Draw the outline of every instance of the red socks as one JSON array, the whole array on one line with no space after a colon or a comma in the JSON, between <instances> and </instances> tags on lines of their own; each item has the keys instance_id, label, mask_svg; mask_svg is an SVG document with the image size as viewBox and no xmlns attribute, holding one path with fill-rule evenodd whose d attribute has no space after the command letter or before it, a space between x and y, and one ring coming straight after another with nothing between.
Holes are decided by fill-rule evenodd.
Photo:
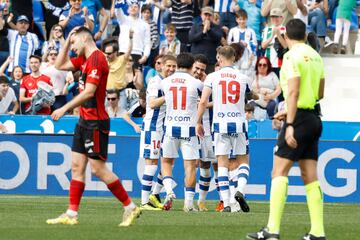
<instances>
[{"instance_id":1,"label":"red socks","mask_svg":"<svg viewBox=\"0 0 360 240\"><path fill-rule=\"evenodd\" d=\"M118 200L122 202L125 207L131 203L131 198L130 198L125 190L122 185L119 179L117 179L117 180L107 185L108 188Z\"/></svg>"},{"instance_id":2,"label":"red socks","mask_svg":"<svg viewBox=\"0 0 360 240\"><path fill-rule=\"evenodd\" d=\"M85 187L85 183L80 181L75 180L71 180L70 184L69 199L69 205L68 209L78 212L79 206Z\"/></svg>"}]
</instances>

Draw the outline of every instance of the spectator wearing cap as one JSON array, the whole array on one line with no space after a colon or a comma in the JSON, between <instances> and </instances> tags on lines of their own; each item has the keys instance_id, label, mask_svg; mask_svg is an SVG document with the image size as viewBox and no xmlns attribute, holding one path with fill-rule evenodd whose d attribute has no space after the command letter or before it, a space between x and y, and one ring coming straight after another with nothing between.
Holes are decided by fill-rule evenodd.
<instances>
[{"instance_id":1,"label":"spectator wearing cap","mask_svg":"<svg viewBox=\"0 0 360 240\"><path fill-rule=\"evenodd\" d=\"M29 27L30 23L28 17L24 15L20 15L17 19L16 24L16 30L8 29L8 33L7 37L9 41L10 55L15 59L9 64L8 71L12 73L14 66L19 66L23 69L25 73L30 73L29 61L29 57L35 53L35 50L39 49L40 45L38 37L33 33L28 32Z\"/></svg>"},{"instance_id":2,"label":"spectator wearing cap","mask_svg":"<svg viewBox=\"0 0 360 240\"><path fill-rule=\"evenodd\" d=\"M282 58L280 50L280 45L283 49L287 49L287 45L285 41L284 36L286 29L281 23L284 21L282 16L283 12L278 8L273 8L270 13L270 22L269 26L265 27L263 31L262 38L262 48L265 49L265 55L270 61L274 72L279 76L279 71L282 64Z\"/></svg>"},{"instance_id":3,"label":"spectator wearing cap","mask_svg":"<svg viewBox=\"0 0 360 240\"><path fill-rule=\"evenodd\" d=\"M179 39L181 43L185 45L189 45L190 40L189 37L189 32L193 24L193 17L194 13L193 6L193 1L191 0L163 0L165 8L170 8L170 6L172 10L171 15L171 23L175 25L178 39Z\"/></svg>"},{"instance_id":4,"label":"spectator wearing cap","mask_svg":"<svg viewBox=\"0 0 360 240\"><path fill-rule=\"evenodd\" d=\"M9 82L8 78L4 76L0 76L0 114L10 114L12 115L16 113L19 108L19 104L14 91L13 89L9 87ZM10 104L11 105L13 105L13 108L9 111Z\"/></svg>"},{"instance_id":5,"label":"spectator wearing cap","mask_svg":"<svg viewBox=\"0 0 360 240\"><path fill-rule=\"evenodd\" d=\"M207 6L207 7L202 8L201 14L202 24L194 24L191 28L189 34L189 39L192 44L191 49L191 53L195 55L196 54L205 54L209 61L207 68L207 73L212 72L214 69L215 63L217 62L216 57L216 50L218 46L220 46L223 34L222 30L220 26L213 23L213 19L214 11L212 7Z\"/></svg>"},{"instance_id":6,"label":"spectator wearing cap","mask_svg":"<svg viewBox=\"0 0 360 240\"><path fill-rule=\"evenodd\" d=\"M134 68L138 69L142 67L140 66L145 63L150 55L152 45L151 40L150 28L149 24L142 20L139 16L140 9L139 2L135 1L128 2L128 6L123 2L116 2L115 7L115 13L120 27L119 44L119 52L126 53L129 48L129 32L131 28L134 31L133 36L133 45L131 55L134 62ZM127 6L128 16L125 15L124 10Z\"/></svg>"},{"instance_id":7,"label":"spectator wearing cap","mask_svg":"<svg viewBox=\"0 0 360 240\"><path fill-rule=\"evenodd\" d=\"M262 16L267 17L268 17L271 10L275 8L280 9L282 17L282 23L285 27L285 25L289 20L293 18L293 17L297 12L297 5L296 0L264 0L264 1L261 8L261 12Z\"/></svg>"},{"instance_id":8,"label":"spectator wearing cap","mask_svg":"<svg viewBox=\"0 0 360 240\"><path fill-rule=\"evenodd\" d=\"M87 7L81 8L82 0L69 0L71 8L70 9L65 11L60 15L59 20L59 25L63 26L64 32L64 37L67 38L67 36L73 28L77 27L78 26L83 26L87 27L90 31L93 31L94 27L94 16L90 13L89 12Z\"/></svg>"}]
</instances>

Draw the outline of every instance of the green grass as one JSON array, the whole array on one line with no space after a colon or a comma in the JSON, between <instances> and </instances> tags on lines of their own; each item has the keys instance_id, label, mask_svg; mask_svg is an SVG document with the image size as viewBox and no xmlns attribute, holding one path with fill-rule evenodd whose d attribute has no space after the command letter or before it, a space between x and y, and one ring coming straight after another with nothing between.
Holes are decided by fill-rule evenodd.
<instances>
[{"instance_id":1,"label":"green grass","mask_svg":"<svg viewBox=\"0 0 360 240\"><path fill-rule=\"evenodd\" d=\"M119 203L113 198L83 197L80 213L80 224L75 226L55 225L45 225L45 219L55 217L63 212L67 203L67 197L24 196L0 195L0 240L61 239L65 240L78 239L152 239L157 240L166 239L170 240L177 239L185 240L190 239L200 240L205 239L245 239L245 233L256 231L267 223L268 211L268 202L250 202L251 212L247 214L241 213L223 214L212 211L203 213L183 213L182 208L182 200L176 200L172 211L152 212L144 212L133 227L121 228L117 226L121 221L122 209ZM325 218L325 226L328 239L336 240L349 239L359 239L360 233L359 227L360 211L360 204L325 204L324 212ZM281 239L286 240L298 239L309 230L309 220L306 203L291 203L286 205L282 223ZM210 201L206 204L211 210L215 209L215 201Z\"/></svg>"}]
</instances>

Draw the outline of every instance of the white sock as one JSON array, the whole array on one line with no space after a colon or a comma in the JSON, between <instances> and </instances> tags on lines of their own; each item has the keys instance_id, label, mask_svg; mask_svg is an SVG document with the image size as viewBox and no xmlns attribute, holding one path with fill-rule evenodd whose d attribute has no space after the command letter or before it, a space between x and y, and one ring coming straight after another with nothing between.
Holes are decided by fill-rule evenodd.
<instances>
[{"instance_id":1,"label":"white sock","mask_svg":"<svg viewBox=\"0 0 360 240\"><path fill-rule=\"evenodd\" d=\"M211 175L210 168L206 169L202 168L200 168L200 172L199 187L199 202L205 202L207 194L209 190L211 178Z\"/></svg>"},{"instance_id":2,"label":"white sock","mask_svg":"<svg viewBox=\"0 0 360 240\"><path fill-rule=\"evenodd\" d=\"M218 167L218 182L221 196L224 203L224 207L230 206L229 205L229 197L230 199L229 185L228 168L224 167Z\"/></svg>"},{"instance_id":3,"label":"white sock","mask_svg":"<svg viewBox=\"0 0 360 240\"><path fill-rule=\"evenodd\" d=\"M193 201L195 193L195 188L193 187L187 187L183 190L185 190L185 205L189 207L193 207Z\"/></svg>"},{"instance_id":4,"label":"white sock","mask_svg":"<svg viewBox=\"0 0 360 240\"><path fill-rule=\"evenodd\" d=\"M77 217L78 216L78 212L70 209L67 209L66 214L71 217Z\"/></svg>"},{"instance_id":5,"label":"white sock","mask_svg":"<svg viewBox=\"0 0 360 240\"><path fill-rule=\"evenodd\" d=\"M161 191L163 187L163 177L161 173L161 172L160 170L157 176L157 180L153 189L152 194L159 194Z\"/></svg>"},{"instance_id":6,"label":"white sock","mask_svg":"<svg viewBox=\"0 0 360 240\"><path fill-rule=\"evenodd\" d=\"M131 201L132 202L128 205L123 207L125 208L124 209L125 211L133 209L137 206Z\"/></svg>"},{"instance_id":7,"label":"white sock","mask_svg":"<svg viewBox=\"0 0 360 240\"><path fill-rule=\"evenodd\" d=\"M142 205L148 203L149 201L149 196L152 188L153 178L156 173L158 165L145 165L144 171L141 183L142 183L141 199L141 203Z\"/></svg>"},{"instance_id":8,"label":"white sock","mask_svg":"<svg viewBox=\"0 0 360 240\"><path fill-rule=\"evenodd\" d=\"M166 177L163 177L163 183L166 193L169 194L173 192L172 189L172 181L173 181L172 177L168 176L164 176Z\"/></svg>"},{"instance_id":9,"label":"white sock","mask_svg":"<svg viewBox=\"0 0 360 240\"><path fill-rule=\"evenodd\" d=\"M246 185L247 185L249 174L250 169L248 164L241 164L238 169L237 171L238 183L237 190L241 192L244 196L245 195L244 190Z\"/></svg>"}]
</instances>

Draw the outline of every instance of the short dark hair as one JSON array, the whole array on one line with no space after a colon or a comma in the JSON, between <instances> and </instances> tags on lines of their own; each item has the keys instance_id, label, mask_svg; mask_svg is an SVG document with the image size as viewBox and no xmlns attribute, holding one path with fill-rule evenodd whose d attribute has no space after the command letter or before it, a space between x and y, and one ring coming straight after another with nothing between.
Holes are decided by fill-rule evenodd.
<instances>
[{"instance_id":1,"label":"short dark hair","mask_svg":"<svg viewBox=\"0 0 360 240\"><path fill-rule=\"evenodd\" d=\"M109 89L108 91L107 89L107 94L116 94L116 95L118 99L120 95L118 90L116 89Z\"/></svg>"},{"instance_id":2,"label":"short dark hair","mask_svg":"<svg viewBox=\"0 0 360 240\"><path fill-rule=\"evenodd\" d=\"M34 58L38 59L40 62L41 63L42 62L42 58L40 56L36 55L31 55L29 58L29 59Z\"/></svg>"},{"instance_id":3,"label":"short dark hair","mask_svg":"<svg viewBox=\"0 0 360 240\"><path fill-rule=\"evenodd\" d=\"M177 57L177 64L178 68L180 68L191 69L194 63L194 58L192 54L188 53L180 53Z\"/></svg>"},{"instance_id":4,"label":"short dark hair","mask_svg":"<svg viewBox=\"0 0 360 240\"><path fill-rule=\"evenodd\" d=\"M209 63L209 61L206 55L202 54L196 54L194 57L194 62L199 62L203 64L208 65Z\"/></svg>"},{"instance_id":5,"label":"short dark hair","mask_svg":"<svg viewBox=\"0 0 360 240\"><path fill-rule=\"evenodd\" d=\"M0 84L5 84L3 83L8 84L9 84L9 79L5 76L0 76Z\"/></svg>"},{"instance_id":6,"label":"short dark hair","mask_svg":"<svg viewBox=\"0 0 360 240\"><path fill-rule=\"evenodd\" d=\"M305 40L306 32L306 26L304 22L302 20L298 19L291 19L286 25L286 34L290 40Z\"/></svg>"},{"instance_id":7,"label":"short dark hair","mask_svg":"<svg viewBox=\"0 0 360 240\"><path fill-rule=\"evenodd\" d=\"M246 104L245 105L245 112L254 112L254 106L248 103Z\"/></svg>"},{"instance_id":8,"label":"short dark hair","mask_svg":"<svg viewBox=\"0 0 360 240\"><path fill-rule=\"evenodd\" d=\"M139 99L141 99L146 101L146 90L147 89L143 88L139 91Z\"/></svg>"},{"instance_id":9,"label":"short dark hair","mask_svg":"<svg viewBox=\"0 0 360 240\"><path fill-rule=\"evenodd\" d=\"M235 61L237 62L242 57L245 50L245 47L241 42L235 43L236 42L232 43L231 42L230 47L232 47L235 51Z\"/></svg>"},{"instance_id":10,"label":"short dark hair","mask_svg":"<svg viewBox=\"0 0 360 240\"><path fill-rule=\"evenodd\" d=\"M152 16L152 9L150 4L144 4L141 9L141 13L142 13L148 10L148 12L149 10Z\"/></svg>"},{"instance_id":11,"label":"short dark hair","mask_svg":"<svg viewBox=\"0 0 360 240\"><path fill-rule=\"evenodd\" d=\"M102 45L101 48L103 52L105 52L105 48L109 46L112 46L114 52L118 52L119 48L118 42L118 38L114 37L112 37L104 39L101 45Z\"/></svg>"},{"instance_id":12,"label":"short dark hair","mask_svg":"<svg viewBox=\"0 0 360 240\"><path fill-rule=\"evenodd\" d=\"M236 18L241 18L239 17L246 19L248 18L248 15L246 11L242 9L241 9L235 13Z\"/></svg>"}]
</instances>

